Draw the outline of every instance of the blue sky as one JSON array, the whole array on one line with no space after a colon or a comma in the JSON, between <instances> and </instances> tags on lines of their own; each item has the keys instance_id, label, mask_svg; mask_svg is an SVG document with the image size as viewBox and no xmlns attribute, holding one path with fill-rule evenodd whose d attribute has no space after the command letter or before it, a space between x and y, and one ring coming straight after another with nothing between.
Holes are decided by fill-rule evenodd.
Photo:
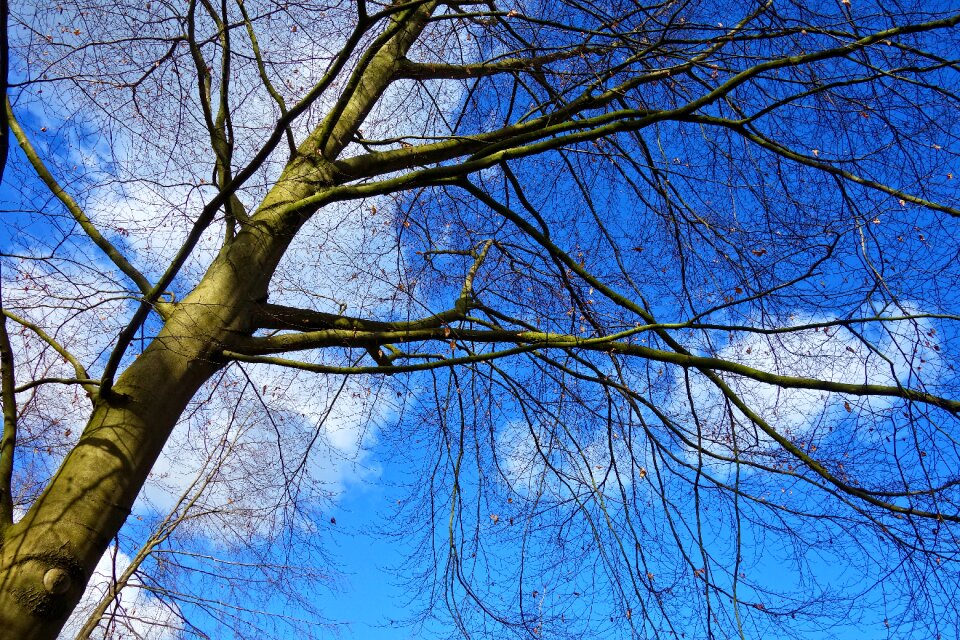
<instances>
[{"instance_id":1,"label":"blue sky","mask_svg":"<svg viewBox=\"0 0 960 640\"><path fill-rule=\"evenodd\" d=\"M566 374L522 355L502 367L390 380L359 378L340 389L337 377L315 379L253 367L232 367L218 382L216 400L194 407L166 452L149 489L119 544L129 557L221 433L244 433L238 454L203 505L248 516L218 515L206 531L184 526L173 539L180 548L240 561L289 553L295 568L270 575L289 577L290 598L249 598L274 612L296 616L299 596L333 625L322 634L362 639L456 635L444 599L466 608L468 629L478 637L498 634L455 579L458 568L490 606L548 637L563 634L669 635L669 617L692 637L706 637L710 625L729 638L734 608L700 595L702 570L727 592L737 585L747 637L787 631L806 638L924 638L931 628L955 638L956 553L948 536L954 526L907 522L834 504L829 493L792 475L794 462L702 378L677 367L587 355L581 361L555 353ZM804 331L769 340L729 326L781 327L860 317L958 313L955 219L849 184L761 151L727 129L688 122L656 124L603 150L613 161L596 163L589 144L510 164L559 246L584 267L643 302L661 320L703 319L723 327L677 335L693 351L793 374L916 386L947 394L957 386L952 347L959 337L952 318ZM477 294L502 313L555 331L591 335L591 319L612 330L632 327L637 320L582 281L557 266L530 237L462 191L437 189L408 199L371 201L318 214L276 280L276 300L355 314L397 317L425 310L403 297L411 291L434 312L450 306L470 261L461 255L426 258L431 249L467 250L494 236L502 243L484 266ZM833 104L811 96L758 121L756 127L812 161L857 156L864 175L955 204L956 117L943 105L911 106L931 93L922 87L879 81L846 90ZM869 486L935 484L960 472L947 414L849 397L778 391L765 385L735 380L739 393L794 443ZM43 98L24 96L16 105L21 122L114 241L156 273L207 187L90 185L121 175L103 149L114 139L93 114L43 112ZM43 193L14 149L0 193L4 222L0 246L5 253L58 251L57 259L20 268L69 301L68 278L85 281L71 293L102 303L92 340L77 342L96 371L131 302L111 299L126 286L118 279L94 280L103 268L57 203ZM79 433L81 410L52 404L68 428L46 433L47 415L31 417L39 446L24 455L21 470L49 467ZM300 510L293 509L267 472L288 473L290 460L273 447L273 437L308 455ZM477 95L462 126L467 134L527 108L491 93ZM494 167L473 180L528 221L534 218L504 172ZM182 607L205 633L216 634L219 625L188 600L210 588L190 574L180 577ZM735 93L738 108L750 110L793 89L769 77ZM884 526L939 548L945 566L878 535ZM746 460L771 471L698 460L690 434L700 434L705 452L729 456L734 441ZM600 374L631 383L648 404L641 407L583 378ZM182 296L217 246L213 232L175 287ZM676 94L667 83L644 88L643 100L668 104ZM417 627L400 626L431 600L438 616ZM817 68L824 79L850 72L853 63L843 60ZM245 603L242 587L258 573L237 568L235 602ZM812 601L793 613L789 601L763 592L779 590ZM757 499L734 501L723 484L741 486ZM75 340L70 319L54 315L43 319L64 324L64 340ZM943 70L932 77L955 87L956 73ZM829 629L813 629L820 613L836 622ZM901 584L913 579L914 601L904 600ZM206 559L180 557L185 566L208 567ZM636 335L635 344L664 345L658 338ZM448 552L451 534L460 550L455 564ZM144 591L132 605L154 606ZM145 566L160 576L164 567L152 559ZM707 113L730 117L729 104Z\"/></svg>"}]
</instances>

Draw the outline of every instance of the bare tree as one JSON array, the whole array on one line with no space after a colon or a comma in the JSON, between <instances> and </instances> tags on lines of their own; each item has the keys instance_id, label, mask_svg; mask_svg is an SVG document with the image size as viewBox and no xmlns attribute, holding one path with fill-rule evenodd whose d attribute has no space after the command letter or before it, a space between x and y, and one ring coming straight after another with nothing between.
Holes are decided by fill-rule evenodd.
<instances>
[{"instance_id":1,"label":"bare tree","mask_svg":"<svg viewBox=\"0 0 960 640\"><path fill-rule=\"evenodd\" d=\"M117 594L200 499L224 502L245 481L263 490L225 530L263 552L257 541L324 531L322 507L338 485L322 471L323 449L356 462L371 432L410 467L409 496L386 528L419 541L415 622L434 619L462 636L746 637L855 627L869 636L955 635L958 536L957 257L958 12L947 3L874 2L603 2L210 2L16 4L10 11L6 121L18 145L8 162L3 269L2 377L4 432L0 455L0 637L56 638L145 487L164 484L164 454L204 442L183 464L214 484L197 493L169 481L176 501L108 593L86 631L101 623ZM147 586L179 619L177 633L204 635L190 608L254 634L252 611L214 607L177 586L193 571L240 576L222 562L199 567L186 539L168 555L185 561ZM245 585L272 597L284 584L272 578ZM227 441L247 453L226 458L208 455ZM294 563L260 555L279 577ZM207 532L223 511L200 509Z\"/></svg>"}]
</instances>

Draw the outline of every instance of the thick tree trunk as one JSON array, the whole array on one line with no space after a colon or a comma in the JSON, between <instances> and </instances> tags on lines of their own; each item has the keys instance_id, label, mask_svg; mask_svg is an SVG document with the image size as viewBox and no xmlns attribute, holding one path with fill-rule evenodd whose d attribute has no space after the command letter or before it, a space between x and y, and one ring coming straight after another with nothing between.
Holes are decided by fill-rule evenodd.
<instances>
[{"instance_id":1,"label":"thick tree trunk","mask_svg":"<svg viewBox=\"0 0 960 640\"><path fill-rule=\"evenodd\" d=\"M80 439L36 503L18 523L3 531L0 552L0 640L54 640L82 595L93 569L129 514L138 493L187 403L201 386L222 366L217 353L235 337L250 335L249 314L255 303L266 300L269 280L300 224L313 212L306 210L284 213L284 206L304 199L330 184L329 165L343 150L393 79L398 65L418 36L438 3L427 2L393 17L391 22L397 31L366 65L354 72L358 81L324 123L302 143L297 157L289 164L249 224L222 251L195 290L176 307L158 336L117 380L109 397L97 399L92 416ZM323 147L319 144L324 131L330 133Z\"/></svg>"},{"instance_id":2,"label":"thick tree trunk","mask_svg":"<svg viewBox=\"0 0 960 640\"><path fill-rule=\"evenodd\" d=\"M0 556L0 640L55 639L82 594L94 567L126 518L148 474L187 403L203 383L222 366L216 357L219 350L234 335L250 333L246 317L252 302L265 298L269 278L290 235L267 223L242 232L219 256L195 290L177 305L159 335L117 381L109 398L98 399L82 436L40 498L18 523L4 531Z\"/></svg>"}]
</instances>

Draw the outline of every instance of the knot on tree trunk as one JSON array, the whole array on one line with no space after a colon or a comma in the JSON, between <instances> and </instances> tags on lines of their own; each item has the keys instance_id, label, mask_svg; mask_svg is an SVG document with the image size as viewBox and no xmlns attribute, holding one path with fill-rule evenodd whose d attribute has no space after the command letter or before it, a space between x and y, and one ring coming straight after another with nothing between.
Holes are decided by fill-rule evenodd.
<instances>
[{"instance_id":1,"label":"knot on tree trunk","mask_svg":"<svg viewBox=\"0 0 960 640\"><path fill-rule=\"evenodd\" d=\"M0 581L14 586L9 590L15 602L34 618L51 620L67 616L80 596L79 592L85 583L83 569L78 560L65 549L25 554L14 558L0 573Z\"/></svg>"}]
</instances>

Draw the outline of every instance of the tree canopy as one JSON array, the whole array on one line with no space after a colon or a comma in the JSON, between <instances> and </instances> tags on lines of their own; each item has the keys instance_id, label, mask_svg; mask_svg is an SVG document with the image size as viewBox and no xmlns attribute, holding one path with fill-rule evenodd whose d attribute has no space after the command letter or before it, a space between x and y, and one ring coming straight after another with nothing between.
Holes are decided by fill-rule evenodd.
<instances>
[{"instance_id":1,"label":"tree canopy","mask_svg":"<svg viewBox=\"0 0 960 640\"><path fill-rule=\"evenodd\" d=\"M4 427L0 451L0 638L325 636L342 620L317 591L337 588L337 538L348 534L331 513L359 482L384 488L390 504L358 518L405 556L406 621L417 634L462 637L750 638L755 636L957 638L960 546L959 192L960 76L957 7L948 2L846 0L745 2L328 0L62 1L3 4L3 107L0 355Z\"/></svg>"}]
</instances>

